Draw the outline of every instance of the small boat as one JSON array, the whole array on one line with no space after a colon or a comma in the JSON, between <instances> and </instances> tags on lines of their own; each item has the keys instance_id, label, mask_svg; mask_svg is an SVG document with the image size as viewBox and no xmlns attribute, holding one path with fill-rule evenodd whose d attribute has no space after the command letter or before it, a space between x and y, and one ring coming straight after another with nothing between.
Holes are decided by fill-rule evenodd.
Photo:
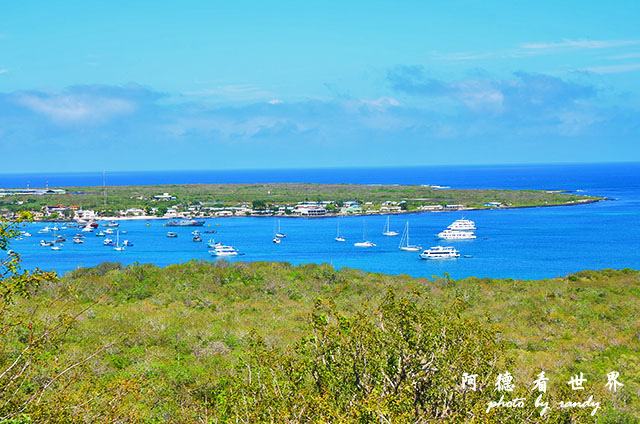
<instances>
[{"instance_id":1,"label":"small boat","mask_svg":"<svg viewBox=\"0 0 640 424\"><path fill-rule=\"evenodd\" d=\"M363 217L363 241L354 243L354 246L357 247L374 247L377 245L372 242L368 241L366 241L365 232L365 221Z\"/></svg>"},{"instance_id":2,"label":"small boat","mask_svg":"<svg viewBox=\"0 0 640 424\"><path fill-rule=\"evenodd\" d=\"M55 243L62 243L66 241L67 241L65 237L62 236L58 236L54 242Z\"/></svg>"},{"instance_id":3,"label":"small boat","mask_svg":"<svg viewBox=\"0 0 640 424\"><path fill-rule=\"evenodd\" d=\"M114 242L113 240L109 238L105 238L103 242L103 245L106 246L114 246Z\"/></svg>"},{"instance_id":4,"label":"small boat","mask_svg":"<svg viewBox=\"0 0 640 424\"><path fill-rule=\"evenodd\" d=\"M208 242L207 246L210 248L214 248L223 245L219 242L216 242L212 239L211 238Z\"/></svg>"},{"instance_id":5,"label":"small boat","mask_svg":"<svg viewBox=\"0 0 640 424\"><path fill-rule=\"evenodd\" d=\"M106 234L112 234L115 232L110 228L106 230L104 230L105 235Z\"/></svg>"},{"instance_id":6,"label":"small boat","mask_svg":"<svg viewBox=\"0 0 640 424\"><path fill-rule=\"evenodd\" d=\"M280 238L285 238L287 237L286 234L282 233L280 227L280 221L278 218L278 229L276 233L275 231L275 237Z\"/></svg>"},{"instance_id":7,"label":"small boat","mask_svg":"<svg viewBox=\"0 0 640 424\"><path fill-rule=\"evenodd\" d=\"M84 239L84 235L80 234L82 233L77 233L74 237L74 238L83 239Z\"/></svg>"},{"instance_id":8,"label":"small boat","mask_svg":"<svg viewBox=\"0 0 640 424\"><path fill-rule=\"evenodd\" d=\"M101 231L97 233L96 232L96 237L105 237L105 233Z\"/></svg>"},{"instance_id":9,"label":"small boat","mask_svg":"<svg viewBox=\"0 0 640 424\"><path fill-rule=\"evenodd\" d=\"M24 231L26 232L22 232L22 235L25 237L31 237L32 235L28 232Z\"/></svg>"},{"instance_id":10,"label":"small boat","mask_svg":"<svg viewBox=\"0 0 640 424\"><path fill-rule=\"evenodd\" d=\"M274 237L272 241L273 241L273 243L277 244L281 243L281 242L280 238L276 237Z\"/></svg>"},{"instance_id":11,"label":"small boat","mask_svg":"<svg viewBox=\"0 0 640 424\"><path fill-rule=\"evenodd\" d=\"M51 232L51 228L47 226L45 226L45 227L38 231L38 233L42 233Z\"/></svg>"},{"instance_id":12,"label":"small boat","mask_svg":"<svg viewBox=\"0 0 640 424\"><path fill-rule=\"evenodd\" d=\"M460 253L453 247L435 246L428 249L423 252L419 255L421 259L451 259L460 257Z\"/></svg>"},{"instance_id":13,"label":"small boat","mask_svg":"<svg viewBox=\"0 0 640 424\"><path fill-rule=\"evenodd\" d=\"M40 242L40 246L46 247L53 246L53 242L48 242L44 240L41 240Z\"/></svg>"},{"instance_id":14,"label":"small boat","mask_svg":"<svg viewBox=\"0 0 640 424\"><path fill-rule=\"evenodd\" d=\"M333 239L336 241L341 242L345 242L346 240L344 237L340 236L339 228L340 230L339 223L339 219L338 217L337 224L337 233L335 238Z\"/></svg>"},{"instance_id":15,"label":"small boat","mask_svg":"<svg viewBox=\"0 0 640 424\"><path fill-rule=\"evenodd\" d=\"M220 246L216 246L214 250L210 250L209 253L213 256L234 256L238 255L238 252L234 247L230 246L222 245L218 245Z\"/></svg>"},{"instance_id":16,"label":"small boat","mask_svg":"<svg viewBox=\"0 0 640 424\"><path fill-rule=\"evenodd\" d=\"M119 230L116 235L117 236L116 241L116 243L114 249L116 251L123 251L125 250L125 246L124 245L122 246L119 245Z\"/></svg>"},{"instance_id":17,"label":"small boat","mask_svg":"<svg viewBox=\"0 0 640 424\"><path fill-rule=\"evenodd\" d=\"M57 225L55 225L49 229L52 231L59 231L59 227L58 229Z\"/></svg>"},{"instance_id":18,"label":"small boat","mask_svg":"<svg viewBox=\"0 0 640 424\"><path fill-rule=\"evenodd\" d=\"M176 220L169 220L166 224L166 226L203 226L205 222L204 220L199 220L184 218L186 219Z\"/></svg>"},{"instance_id":19,"label":"small boat","mask_svg":"<svg viewBox=\"0 0 640 424\"><path fill-rule=\"evenodd\" d=\"M51 246L51 249L57 251L61 250L61 247L59 246Z\"/></svg>"},{"instance_id":20,"label":"small boat","mask_svg":"<svg viewBox=\"0 0 640 424\"><path fill-rule=\"evenodd\" d=\"M473 256L471 255L464 255L464 258L473 258Z\"/></svg>"},{"instance_id":21,"label":"small boat","mask_svg":"<svg viewBox=\"0 0 640 424\"><path fill-rule=\"evenodd\" d=\"M85 232L91 232L95 229L90 225L92 224L88 224L80 231Z\"/></svg>"},{"instance_id":22,"label":"small boat","mask_svg":"<svg viewBox=\"0 0 640 424\"><path fill-rule=\"evenodd\" d=\"M112 220L108 223L107 224L103 224L103 227L118 227L119 225L120 224Z\"/></svg>"},{"instance_id":23,"label":"small boat","mask_svg":"<svg viewBox=\"0 0 640 424\"><path fill-rule=\"evenodd\" d=\"M194 231L190 233L194 236L199 236L201 235L200 231L196 230L194 230Z\"/></svg>"},{"instance_id":24,"label":"small boat","mask_svg":"<svg viewBox=\"0 0 640 424\"><path fill-rule=\"evenodd\" d=\"M124 230L121 230L123 231L119 231L124 234L128 234L128 231Z\"/></svg>"},{"instance_id":25,"label":"small boat","mask_svg":"<svg viewBox=\"0 0 640 424\"><path fill-rule=\"evenodd\" d=\"M418 251L422 250L422 247L417 245L410 245L409 240L409 223L407 220L406 224L399 246L400 250L411 251Z\"/></svg>"},{"instance_id":26,"label":"small boat","mask_svg":"<svg viewBox=\"0 0 640 424\"><path fill-rule=\"evenodd\" d=\"M134 245L131 241L127 240L124 240L123 242L123 246L134 246Z\"/></svg>"},{"instance_id":27,"label":"small boat","mask_svg":"<svg viewBox=\"0 0 640 424\"><path fill-rule=\"evenodd\" d=\"M192 239L192 241L197 242L202 242L202 238L199 236L194 236Z\"/></svg>"},{"instance_id":28,"label":"small boat","mask_svg":"<svg viewBox=\"0 0 640 424\"><path fill-rule=\"evenodd\" d=\"M217 231L215 230L205 230L204 233L211 233L209 234L213 233L217 233Z\"/></svg>"},{"instance_id":29,"label":"small boat","mask_svg":"<svg viewBox=\"0 0 640 424\"><path fill-rule=\"evenodd\" d=\"M385 227L382 234L386 236L396 236L400 233L393 231L391 231L390 228L390 218L388 215Z\"/></svg>"},{"instance_id":30,"label":"small boat","mask_svg":"<svg viewBox=\"0 0 640 424\"><path fill-rule=\"evenodd\" d=\"M173 238L177 238L178 236L178 234L174 232L168 232L167 235L167 237Z\"/></svg>"},{"instance_id":31,"label":"small boat","mask_svg":"<svg viewBox=\"0 0 640 424\"><path fill-rule=\"evenodd\" d=\"M79 238L74 238L73 241L76 244L83 244L84 242L85 241Z\"/></svg>"},{"instance_id":32,"label":"small boat","mask_svg":"<svg viewBox=\"0 0 640 424\"><path fill-rule=\"evenodd\" d=\"M65 230L69 228L66 226L61 226L60 228L61 230Z\"/></svg>"}]
</instances>

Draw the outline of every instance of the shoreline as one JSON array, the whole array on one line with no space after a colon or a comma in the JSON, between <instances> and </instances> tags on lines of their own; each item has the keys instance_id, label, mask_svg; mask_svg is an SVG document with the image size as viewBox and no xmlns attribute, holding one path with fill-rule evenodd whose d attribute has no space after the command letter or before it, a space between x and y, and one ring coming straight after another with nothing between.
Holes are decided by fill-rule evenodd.
<instances>
[{"instance_id":1,"label":"shoreline","mask_svg":"<svg viewBox=\"0 0 640 424\"><path fill-rule=\"evenodd\" d=\"M192 217L187 215L171 217L145 216L135 216L101 217L94 219L95 222L110 221L167 220L184 219L186 218L199 220L206 219L241 218L286 218L319 219L349 217L368 216L383 216L430 213L449 213L471 211L490 211L514 209L537 208L578 206L606 201L614 201L615 199L605 197L600 199L586 199L575 202L568 203L524 206L508 206L492 208L464 208L448 210L435 210L386 211L382 213L377 212L367 213L329 214L318 216L263 214L242 215L220 216ZM53 220L34 220L33 223L42 222L77 222L73 219L62 218Z\"/></svg>"}]
</instances>

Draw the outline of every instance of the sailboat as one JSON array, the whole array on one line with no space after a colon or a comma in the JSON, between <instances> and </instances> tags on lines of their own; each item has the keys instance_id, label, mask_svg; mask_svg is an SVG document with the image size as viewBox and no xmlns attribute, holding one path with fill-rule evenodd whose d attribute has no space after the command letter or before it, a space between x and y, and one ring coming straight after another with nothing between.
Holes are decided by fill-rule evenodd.
<instances>
[{"instance_id":1,"label":"sailboat","mask_svg":"<svg viewBox=\"0 0 640 424\"><path fill-rule=\"evenodd\" d=\"M276 230L276 224L274 220L274 232L273 243L278 244L281 242L280 238L278 236L278 232Z\"/></svg>"},{"instance_id":2,"label":"sailboat","mask_svg":"<svg viewBox=\"0 0 640 424\"><path fill-rule=\"evenodd\" d=\"M115 251L123 251L125 250L125 246L124 245L122 246L119 245L119 231L117 231L117 235L116 246L114 248Z\"/></svg>"},{"instance_id":3,"label":"sailboat","mask_svg":"<svg viewBox=\"0 0 640 424\"><path fill-rule=\"evenodd\" d=\"M337 224L337 234L335 238L335 241L341 242L345 242L346 240L345 238L340 236L339 228L340 230L339 223L339 219L338 217Z\"/></svg>"},{"instance_id":4,"label":"sailboat","mask_svg":"<svg viewBox=\"0 0 640 424\"><path fill-rule=\"evenodd\" d=\"M280 221L278 218L278 230L275 234L275 237L280 238L286 238L286 234L282 233L280 229Z\"/></svg>"},{"instance_id":5,"label":"sailboat","mask_svg":"<svg viewBox=\"0 0 640 424\"><path fill-rule=\"evenodd\" d=\"M399 246L400 250L411 251L419 251L423 248L422 247L417 245L410 245L409 240L409 222L407 221Z\"/></svg>"},{"instance_id":6,"label":"sailboat","mask_svg":"<svg viewBox=\"0 0 640 424\"><path fill-rule=\"evenodd\" d=\"M369 241L366 241L365 232L365 221L363 217L363 241L354 243L354 246L359 247L374 247L377 246L373 243Z\"/></svg>"},{"instance_id":7,"label":"sailboat","mask_svg":"<svg viewBox=\"0 0 640 424\"><path fill-rule=\"evenodd\" d=\"M382 234L386 236L396 236L400 233L393 231L391 231L390 228L390 218L388 215L385 228Z\"/></svg>"}]
</instances>

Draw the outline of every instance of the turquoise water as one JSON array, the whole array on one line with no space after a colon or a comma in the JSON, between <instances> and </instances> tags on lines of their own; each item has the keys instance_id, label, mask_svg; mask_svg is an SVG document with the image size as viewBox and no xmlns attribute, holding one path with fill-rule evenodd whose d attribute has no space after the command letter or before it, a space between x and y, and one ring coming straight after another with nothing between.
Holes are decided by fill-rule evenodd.
<instances>
[{"instance_id":1,"label":"turquoise water","mask_svg":"<svg viewBox=\"0 0 640 424\"><path fill-rule=\"evenodd\" d=\"M68 241L59 252L38 245L40 239L51 239L50 235L36 234L45 224L30 224L24 228L34 236L13 242L12 248L22 253L24 268L54 269L62 273L79 265L92 266L104 261L153 263L161 266L193 260L212 260L205 245L209 237L235 247L244 254L228 261L286 261L294 264L316 262L386 273L428 277L448 273L455 278L473 276L533 279L553 277L586 269L640 267L640 166L636 164L608 165L501 167L440 167L430 176L428 168L415 168L413 176L397 177L395 170L378 170L374 175L364 174L357 178L359 170L344 174L356 183L371 181L417 183L426 179L431 183L456 187L537 188L569 190L610 197L616 200L577 206L464 212L464 216L477 222L476 240L440 243L433 235L463 215L459 212L424 213L391 216L391 228L401 234L407 219L410 223L412 242L424 246L451 245L470 258L436 261L420 260L417 253L398 250L400 238L381 235L387 216L369 216L365 218L367 238L378 245L373 248L357 248L352 243L362 240L363 217L340 217L340 233L348 239L346 243L334 242L337 218L310 219L281 218L281 230L288 235L278 246L272 243L274 218L209 218L201 230L216 229L217 234L204 234L205 243L191 242L192 227L171 228L180 234L178 238L168 238L162 221L121 221L120 229L129 232L120 239L130 239L135 245L120 253L102 245L102 239L89 232L82 246ZM328 182L336 170L326 170L310 182ZM78 229L60 230L70 240Z\"/></svg>"}]
</instances>

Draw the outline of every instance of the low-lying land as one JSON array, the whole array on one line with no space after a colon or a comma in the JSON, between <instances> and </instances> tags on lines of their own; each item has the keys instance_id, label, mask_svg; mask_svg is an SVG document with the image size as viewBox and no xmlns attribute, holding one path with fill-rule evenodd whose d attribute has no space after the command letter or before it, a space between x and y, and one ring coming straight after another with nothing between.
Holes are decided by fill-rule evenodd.
<instances>
[{"instance_id":1,"label":"low-lying land","mask_svg":"<svg viewBox=\"0 0 640 424\"><path fill-rule=\"evenodd\" d=\"M640 272L629 270L585 271L562 278L534 281L467 278L456 282L446 276L424 279L368 273L351 269L335 270L327 264L295 266L284 263L193 262L170 266L103 264L92 269L78 268L59 280L45 281L27 298L14 291L14 304L3 300L0 339L0 418L28 403L20 412L37 422L331 422L460 422L633 423L640 414L640 317L636 314L640 298ZM513 376L514 392L496 392L496 378L507 371ZM526 397L522 407L495 407L486 412L490 401L498 401L503 394L506 400ZM591 396L601 404L593 417L594 406L559 408L559 401L585 402ZM617 370L622 386L614 393L606 389L607 373ZM462 374L478 374L477 392L461 387ZM531 385L543 370L548 379L546 393L540 393ZM542 418L534 400L541 394L551 407ZM567 381L582 373L584 390L572 390ZM49 330L45 339L37 337Z\"/></svg>"},{"instance_id":2,"label":"low-lying land","mask_svg":"<svg viewBox=\"0 0 640 424\"><path fill-rule=\"evenodd\" d=\"M100 216L143 215L166 216L167 211L194 216L214 216L221 213L246 214L266 214L274 213L286 215L306 214L313 215L303 208L297 207L299 203L314 204L321 208L322 214L353 213L393 213L407 211L477 209L503 207L523 207L578 204L602 200L604 198L543 190L520 190L444 189L415 185L298 184L291 183L283 184L197 184L175 185L86 187L69 187L62 190L51 190L45 195L28 194L17 191L5 192L6 196L0 198L0 210L7 212L26 210L37 212L36 218L72 218L76 210L93 210Z\"/></svg>"}]
</instances>

